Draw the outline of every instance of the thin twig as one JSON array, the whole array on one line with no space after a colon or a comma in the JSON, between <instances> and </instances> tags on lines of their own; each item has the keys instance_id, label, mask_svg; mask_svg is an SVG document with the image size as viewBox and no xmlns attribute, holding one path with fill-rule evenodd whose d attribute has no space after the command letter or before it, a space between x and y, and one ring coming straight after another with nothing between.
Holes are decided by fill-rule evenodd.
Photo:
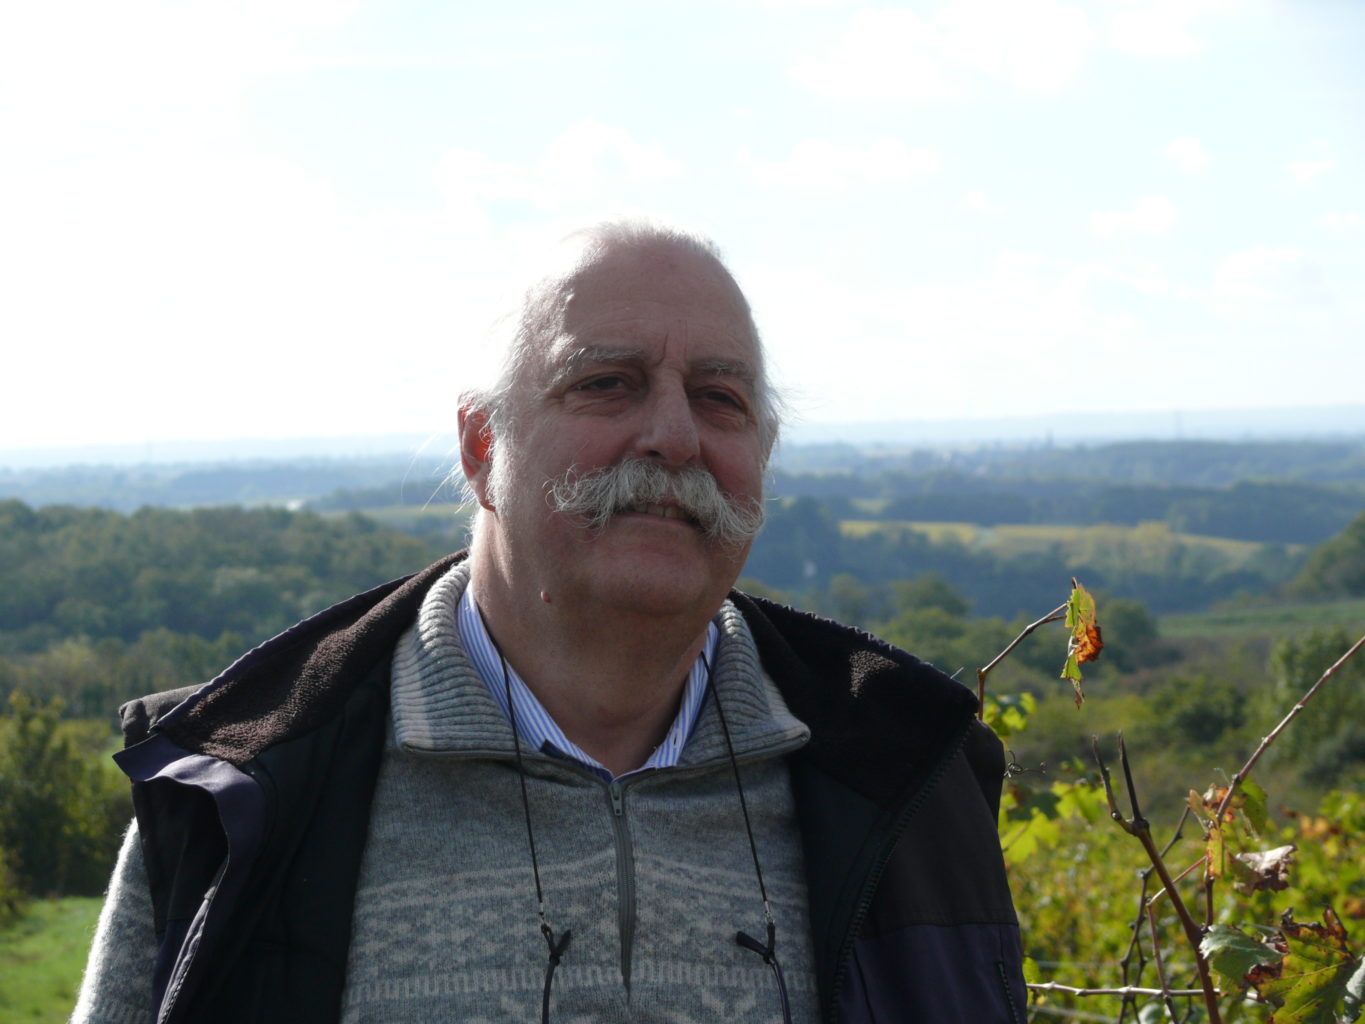
<instances>
[{"instance_id":1,"label":"thin twig","mask_svg":"<svg viewBox=\"0 0 1365 1024\"><path fill-rule=\"evenodd\" d=\"M1026 986L1030 991L1041 992L1056 992L1074 995L1088 996L1097 995L1114 995L1126 997L1149 996L1193 997L1203 995L1203 989L1190 989L1168 990L1128 986L1109 988L1081 988L1063 985L1055 982L1030 983Z\"/></svg>"},{"instance_id":2,"label":"thin twig","mask_svg":"<svg viewBox=\"0 0 1365 1024\"><path fill-rule=\"evenodd\" d=\"M1261 756L1288 725L1304 708L1328 679L1338 671L1342 665L1358 652L1365 644L1364 634L1353 646L1325 671L1273 730L1261 740L1260 744L1245 764L1232 778L1214 816L1215 825L1221 825L1225 813L1237 788L1248 775Z\"/></svg>"},{"instance_id":3,"label":"thin twig","mask_svg":"<svg viewBox=\"0 0 1365 1024\"><path fill-rule=\"evenodd\" d=\"M1209 1024L1221 1024L1216 992L1206 958L1200 953L1201 929L1195 923L1177 890L1162 857L1152 838L1150 823L1141 817L1136 801L1135 785L1127 758L1125 741L1119 736L1120 757L1125 773L1125 780L1130 797L1134 802L1132 820L1125 819L1118 809L1108 768L1100 754L1097 739L1093 741L1093 750L1102 775L1111 818L1130 834L1138 838L1168 893L1168 897L1179 919L1198 968Z\"/></svg>"},{"instance_id":4,"label":"thin twig","mask_svg":"<svg viewBox=\"0 0 1365 1024\"><path fill-rule=\"evenodd\" d=\"M1138 896L1138 910L1130 930L1130 939L1128 947L1119 965L1125 987L1140 983L1147 961L1139 941L1153 868L1149 866L1140 872L1141 884ZM1185 806L1170 839L1160 852L1164 858L1183 837L1183 829L1191 814L1190 808ZM1118 1024L1123 1024L1130 1009L1136 1012L1136 999L1126 995L1121 1003ZM1130 972L1135 954L1138 962L1131 978Z\"/></svg>"},{"instance_id":5,"label":"thin twig","mask_svg":"<svg viewBox=\"0 0 1365 1024\"><path fill-rule=\"evenodd\" d=\"M1174 881L1178 882L1197 868L1203 866L1207 859L1207 855L1201 857L1179 873L1172 877ZM1152 895L1146 906L1154 906L1159 899L1166 893L1167 889L1163 888Z\"/></svg>"},{"instance_id":6,"label":"thin twig","mask_svg":"<svg viewBox=\"0 0 1365 1024\"><path fill-rule=\"evenodd\" d=\"M1162 999L1171 1021L1175 1023L1178 1019L1178 1012L1171 994L1160 949L1160 941L1155 908L1149 904L1147 910L1147 916L1150 928L1150 933L1152 944L1154 966L1161 986Z\"/></svg>"},{"instance_id":7,"label":"thin twig","mask_svg":"<svg viewBox=\"0 0 1365 1024\"><path fill-rule=\"evenodd\" d=\"M981 719L984 715L985 679L987 674L1030 634L1035 630L1045 624L1064 619L1067 605L1066 602L1042 618L1026 626L1020 634L989 663L977 671L978 689L978 718Z\"/></svg>"}]
</instances>

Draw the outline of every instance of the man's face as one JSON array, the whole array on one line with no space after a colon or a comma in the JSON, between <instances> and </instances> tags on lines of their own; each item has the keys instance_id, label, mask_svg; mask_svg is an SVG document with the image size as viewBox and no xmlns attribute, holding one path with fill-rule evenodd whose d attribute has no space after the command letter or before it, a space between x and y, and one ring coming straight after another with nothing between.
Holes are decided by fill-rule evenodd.
<instances>
[{"instance_id":1,"label":"man's face","mask_svg":"<svg viewBox=\"0 0 1365 1024\"><path fill-rule=\"evenodd\" d=\"M744 504L760 501L764 457L756 419L755 380L758 358L737 287L713 261L671 244L657 243L608 252L577 272L566 284L562 316L535 365L527 367L513 396L516 435L503 445L500 496L493 524L509 570L553 601L584 601L662 614L690 611L705 617L715 612L742 567L750 543L727 544L705 537L695 524L665 505L616 513L601 528L584 529L581 518L553 510L546 494L553 483L634 458L647 461L673 473L695 466L712 475L722 491Z\"/></svg>"}]
</instances>

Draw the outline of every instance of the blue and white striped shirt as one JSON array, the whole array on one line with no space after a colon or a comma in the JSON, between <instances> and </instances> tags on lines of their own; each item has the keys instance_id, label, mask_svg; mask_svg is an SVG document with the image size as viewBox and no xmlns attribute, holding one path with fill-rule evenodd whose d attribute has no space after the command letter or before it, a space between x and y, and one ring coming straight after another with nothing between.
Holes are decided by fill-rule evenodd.
<instances>
[{"instance_id":1,"label":"blue and white striped shirt","mask_svg":"<svg viewBox=\"0 0 1365 1024\"><path fill-rule=\"evenodd\" d=\"M511 666L506 664L507 677L515 710L515 724L520 737L533 748L572 759L584 765L608 781L613 779L611 772L566 737L564 733ZM715 664L720 632L713 620L708 625L705 643L686 680L678 713L664 740L641 767L621 776L658 768L675 766L693 730L706 694L708 664ZM466 588L457 607L456 620L461 644L504 716L512 720L503 679L504 662L486 629L472 596L470 588Z\"/></svg>"}]
</instances>

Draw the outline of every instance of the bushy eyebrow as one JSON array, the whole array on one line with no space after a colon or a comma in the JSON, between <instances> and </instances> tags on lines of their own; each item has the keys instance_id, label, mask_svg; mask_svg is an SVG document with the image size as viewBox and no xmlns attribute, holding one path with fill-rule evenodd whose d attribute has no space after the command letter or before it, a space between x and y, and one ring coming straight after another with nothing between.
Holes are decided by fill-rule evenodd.
<instances>
[{"instance_id":1,"label":"bushy eyebrow","mask_svg":"<svg viewBox=\"0 0 1365 1024\"><path fill-rule=\"evenodd\" d=\"M564 384L586 365L607 365L636 366L643 365L647 360L643 349L635 348L624 349L590 345L580 347L568 353L553 373L551 379L552 387ZM706 376L735 379L752 388L756 381L756 374L748 364L741 361L711 359L698 361L689 367L692 373Z\"/></svg>"}]
</instances>

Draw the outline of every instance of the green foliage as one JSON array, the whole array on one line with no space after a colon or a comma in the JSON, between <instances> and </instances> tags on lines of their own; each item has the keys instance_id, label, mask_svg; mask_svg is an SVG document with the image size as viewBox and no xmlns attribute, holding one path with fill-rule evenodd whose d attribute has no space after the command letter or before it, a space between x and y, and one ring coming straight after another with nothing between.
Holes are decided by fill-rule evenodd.
<instances>
[{"instance_id":1,"label":"green foliage","mask_svg":"<svg viewBox=\"0 0 1365 1024\"><path fill-rule=\"evenodd\" d=\"M1349 948L1345 932L1335 914L1327 908L1322 923L1301 924L1295 921L1292 912L1286 910L1276 938L1284 957L1278 964L1258 966L1250 974L1249 979L1260 995L1276 1008L1272 1021L1276 1024L1334 1024L1343 1018L1348 986L1360 963Z\"/></svg>"},{"instance_id":2,"label":"green foliage","mask_svg":"<svg viewBox=\"0 0 1365 1024\"><path fill-rule=\"evenodd\" d=\"M1365 739L1359 725L1365 718L1365 658L1348 661L1319 691L1272 748L1271 763L1304 763L1309 780L1355 779L1365 784ZM1287 711L1351 645L1353 637L1340 627L1311 629L1300 635L1277 642L1270 652L1269 663L1274 685L1271 695L1272 706L1258 709L1270 719L1275 710Z\"/></svg>"},{"instance_id":3,"label":"green foliage","mask_svg":"<svg viewBox=\"0 0 1365 1024\"><path fill-rule=\"evenodd\" d=\"M1303 568L1292 582L1291 587L1296 593L1312 596L1327 596L1358 597L1365 596L1365 513L1345 527L1343 531L1315 548Z\"/></svg>"},{"instance_id":4,"label":"green foliage","mask_svg":"<svg viewBox=\"0 0 1365 1024\"><path fill-rule=\"evenodd\" d=\"M164 629L212 640L231 630L255 643L337 600L430 563L439 552L418 539L379 528L359 515L333 519L276 509L211 508L190 511L144 508L128 516L102 510L53 507L34 510L12 501L0 505L0 652L16 653L42 650L60 638L113 638L132 644L146 631Z\"/></svg>"},{"instance_id":5,"label":"green foliage","mask_svg":"<svg viewBox=\"0 0 1365 1024\"><path fill-rule=\"evenodd\" d=\"M1287 825L1271 820L1267 794L1248 779L1227 803L1222 819L1212 820L1227 791L1215 785L1189 801L1195 815L1163 846L1163 857L1188 906L1201 907L1206 876L1218 897L1215 917L1200 946L1222 979L1225 1020L1258 1020L1281 1024L1328 1024L1355 1019L1365 977L1358 945L1347 936L1349 923L1365 921L1365 796L1352 789L1329 792L1312 816L1286 811ZM1130 964L1122 982L1139 985L1152 940L1163 948L1166 977L1182 988L1193 978L1194 957L1164 898L1156 902L1155 940L1147 934L1142 901L1154 895L1153 885L1138 886L1138 878L1153 875L1142 848L1111 822L1102 790L1071 767L1047 776L1011 764L1001 811L1001 839L1025 934L1025 952L1039 962L1059 965L1054 981L1082 987L1118 986L1120 961ZM1171 717L1190 744L1235 730L1239 713L1225 684L1169 683L1166 701L1187 700ZM1284 645L1275 662L1299 683L1337 638L1330 637ZM995 701L991 719L1003 723L1012 743L1038 720L1031 708ZM1288 909L1334 908L1322 910L1322 922L1297 923ZM1075 1009L1075 998L1050 992L1043 999ZM1228 719L1214 726L1200 724L1204 716ZM1141 945L1132 947L1135 926L1141 928ZM1337 645L1331 661L1349 645Z\"/></svg>"},{"instance_id":6,"label":"green foliage","mask_svg":"<svg viewBox=\"0 0 1365 1024\"><path fill-rule=\"evenodd\" d=\"M21 691L11 693L6 711L0 719L0 847L11 851L19 880L27 892L40 895L92 895L102 892L123 830L132 813L125 780L112 766L96 756L107 743L106 732L61 720L62 703L58 698L41 705Z\"/></svg>"},{"instance_id":7,"label":"green foliage","mask_svg":"<svg viewBox=\"0 0 1365 1024\"><path fill-rule=\"evenodd\" d=\"M1122 672L1134 671L1146 665L1159 664L1171 660L1172 654L1168 648L1163 647L1157 621L1144 602L1129 598L1117 598L1104 594L1099 599L1103 610L1104 650L1104 661Z\"/></svg>"},{"instance_id":8,"label":"green foliage","mask_svg":"<svg viewBox=\"0 0 1365 1024\"><path fill-rule=\"evenodd\" d=\"M1283 954L1266 942L1263 937L1249 935L1240 928L1225 924L1215 924L1208 929L1200 945L1201 952L1209 961L1211 966L1221 977L1222 985L1231 990L1245 988L1244 978L1257 966L1278 961Z\"/></svg>"},{"instance_id":9,"label":"green foliage","mask_svg":"<svg viewBox=\"0 0 1365 1024\"><path fill-rule=\"evenodd\" d=\"M24 891L13 865L14 856L0 845L0 929L13 922L22 912L27 895Z\"/></svg>"},{"instance_id":10,"label":"green foliage","mask_svg":"<svg viewBox=\"0 0 1365 1024\"><path fill-rule=\"evenodd\" d=\"M971 602L947 581L940 572L928 572L913 579L892 581L890 591L896 608L902 611L919 609L934 608L956 618L966 617L970 613Z\"/></svg>"}]
</instances>

